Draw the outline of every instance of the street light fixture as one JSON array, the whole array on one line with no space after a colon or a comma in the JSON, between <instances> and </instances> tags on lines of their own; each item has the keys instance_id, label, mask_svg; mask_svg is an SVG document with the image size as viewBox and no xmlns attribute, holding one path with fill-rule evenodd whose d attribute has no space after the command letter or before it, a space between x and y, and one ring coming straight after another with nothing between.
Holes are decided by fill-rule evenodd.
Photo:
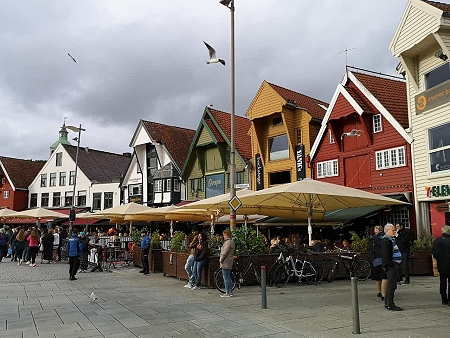
<instances>
[{"instance_id":1,"label":"street light fixture","mask_svg":"<svg viewBox=\"0 0 450 338\"><path fill-rule=\"evenodd\" d=\"M73 185L73 191L71 207L70 214L70 231L72 230L74 219L75 221L75 204L76 184L77 180L78 160L79 148L80 146L81 132L86 130L87 129L83 129L81 124L80 123L79 127L71 126L66 126L66 129L68 129L74 132L78 132L78 137L73 138L77 143L76 153L75 164L75 169ZM69 181L70 179L70 174L69 176Z\"/></svg>"}]
</instances>

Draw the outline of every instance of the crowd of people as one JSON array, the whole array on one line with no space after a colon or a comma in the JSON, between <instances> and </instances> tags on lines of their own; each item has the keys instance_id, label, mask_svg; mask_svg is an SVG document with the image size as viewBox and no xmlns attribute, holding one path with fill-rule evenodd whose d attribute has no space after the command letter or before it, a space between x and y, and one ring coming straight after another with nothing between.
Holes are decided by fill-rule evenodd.
<instances>
[{"instance_id":1,"label":"crowd of people","mask_svg":"<svg viewBox=\"0 0 450 338\"><path fill-rule=\"evenodd\" d=\"M309 242L308 236L302 236L298 234L293 234L286 237L279 236L273 237L270 241L267 236L264 236L264 241L267 247L273 252L280 251L278 250L295 251L304 252L308 251L317 252L335 252L341 250L347 251L351 251L352 249L351 243L346 239L338 239L334 242L328 238L320 239L313 239Z\"/></svg>"}]
</instances>

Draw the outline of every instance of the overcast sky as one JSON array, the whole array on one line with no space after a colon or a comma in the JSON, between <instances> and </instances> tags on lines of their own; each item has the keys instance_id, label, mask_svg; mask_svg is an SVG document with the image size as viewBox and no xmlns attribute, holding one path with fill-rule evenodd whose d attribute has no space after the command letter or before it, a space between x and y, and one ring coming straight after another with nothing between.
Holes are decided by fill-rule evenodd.
<instances>
[{"instance_id":1,"label":"overcast sky","mask_svg":"<svg viewBox=\"0 0 450 338\"><path fill-rule=\"evenodd\" d=\"M217 109L230 112L230 12L216 0L197 0L193 1L171 0L162 1L150 0L103 0L52 1L10 0L0 2L0 155L28 159L48 159L50 145L57 140L59 128L67 116L66 125L81 125L86 129L81 138L81 146L119 153L130 151L129 144L139 119L196 129L205 107L212 104ZM348 65L393 75L399 60L393 58L388 48L407 2L402 0L235 0L236 72L236 114L244 115L263 80L329 102L345 71L346 53L338 53L348 48ZM208 53L202 41L208 42L227 63L225 67L220 64L207 65ZM68 52L76 58L76 64L67 56Z\"/></svg>"}]
</instances>

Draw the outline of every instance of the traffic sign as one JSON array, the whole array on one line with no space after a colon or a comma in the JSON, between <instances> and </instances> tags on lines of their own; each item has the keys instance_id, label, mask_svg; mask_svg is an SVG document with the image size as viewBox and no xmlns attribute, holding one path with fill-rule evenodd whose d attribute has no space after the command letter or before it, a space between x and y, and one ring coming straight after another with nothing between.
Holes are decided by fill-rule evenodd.
<instances>
[{"instance_id":1,"label":"traffic sign","mask_svg":"<svg viewBox=\"0 0 450 338\"><path fill-rule=\"evenodd\" d=\"M235 196L231 199L230 199L229 203L228 203L233 210L236 211L242 204L242 203L238 197L236 196Z\"/></svg>"}]
</instances>

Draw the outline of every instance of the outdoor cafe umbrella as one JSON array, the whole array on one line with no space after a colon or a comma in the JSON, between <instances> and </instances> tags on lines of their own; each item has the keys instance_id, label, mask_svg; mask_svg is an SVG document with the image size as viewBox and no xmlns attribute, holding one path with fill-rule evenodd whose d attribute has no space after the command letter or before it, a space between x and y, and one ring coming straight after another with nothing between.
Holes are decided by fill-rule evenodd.
<instances>
[{"instance_id":1,"label":"outdoor cafe umbrella","mask_svg":"<svg viewBox=\"0 0 450 338\"><path fill-rule=\"evenodd\" d=\"M5 208L1 208L3 209L0 209L0 218L13 218L14 216L17 212L10 209Z\"/></svg>"},{"instance_id":2,"label":"outdoor cafe umbrella","mask_svg":"<svg viewBox=\"0 0 450 338\"><path fill-rule=\"evenodd\" d=\"M307 211L309 240L311 241L312 229L311 220L317 214L322 217L326 211L356 207L398 205L407 203L396 200L390 198L356 189L315 180L309 179L303 179L303 180L276 186L253 192L242 197L241 200L243 205L251 205L261 208L260 214L264 214L270 216L278 216L277 209L287 209Z\"/></svg>"},{"instance_id":3,"label":"outdoor cafe umbrella","mask_svg":"<svg viewBox=\"0 0 450 338\"><path fill-rule=\"evenodd\" d=\"M33 218L37 220L37 227L41 226L40 225L40 220L43 219L51 219L64 218L68 218L68 215L58 212L40 207L23 211L15 213L15 214L11 216L14 218L20 218L29 219Z\"/></svg>"},{"instance_id":4,"label":"outdoor cafe umbrella","mask_svg":"<svg viewBox=\"0 0 450 338\"><path fill-rule=\"evenodd\" d=\"M175 205L170 205L170 206L154 208L147 208L147 210L140 211L130 215L126 215L125 218L126 221L166 221L165 214L177 208Z\"/></svg>"}]
</instances>

